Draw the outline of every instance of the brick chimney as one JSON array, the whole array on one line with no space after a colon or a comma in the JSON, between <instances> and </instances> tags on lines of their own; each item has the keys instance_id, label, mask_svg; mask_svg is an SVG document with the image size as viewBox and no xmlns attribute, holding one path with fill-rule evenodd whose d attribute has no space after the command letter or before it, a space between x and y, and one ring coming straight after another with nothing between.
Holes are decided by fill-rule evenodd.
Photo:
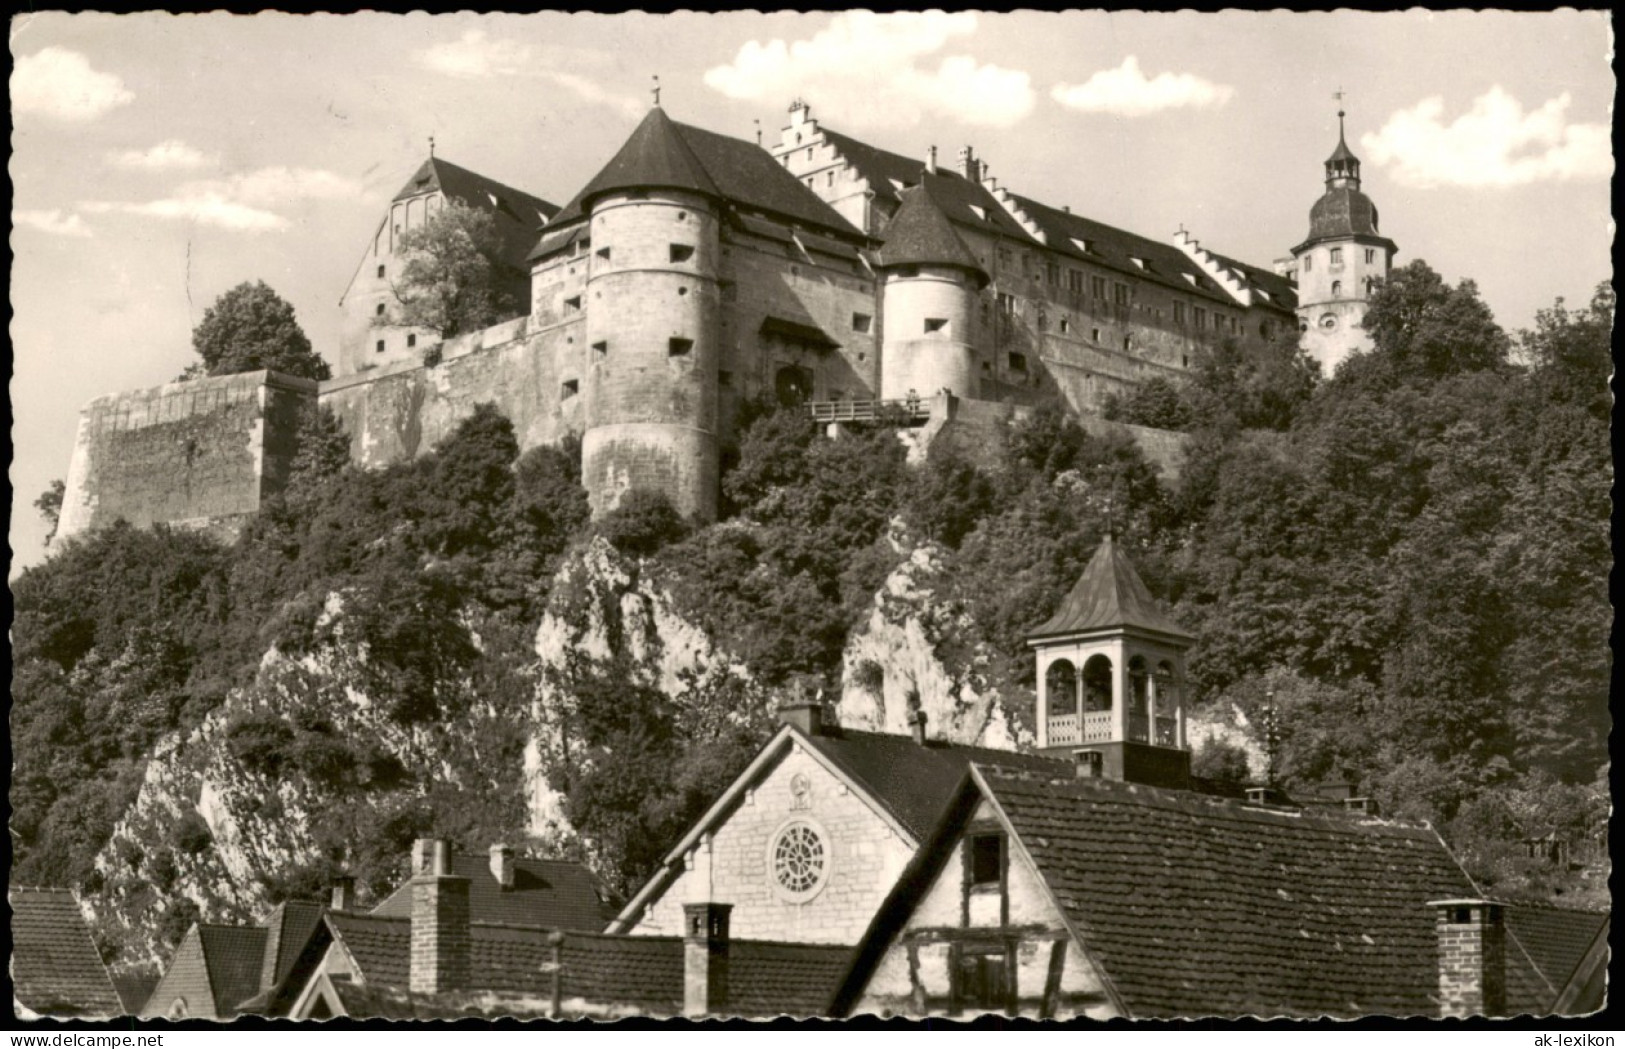
<instances>
[{"instance_id":1,"label":"brick chimney","mask_svg":"<svg viewBox=\"0 0 1625 1049\"><path fill-rule=\"evenodd\" d=\"M1502 905L1482 899L1452 899L1428 902L1427 906L1435 909L1438 950L1440 1011L1442 1016L1464 1017L1478 1015L1497 1017L1506 1015L1505 931Z\"/></svg>"},{"instance_id":2,"label":"brick chimney","mask_svg":"<svg viewBox=\"0 0 1625 1049\"><path fill-rule=\"evenodd\" d=\"M504 890L513 889L515 877L515 851L512 846L499 843L491 846L489 852L489 865L492 876Z\"/></svg>"},{"instance_id":3,"label":"brick chimney","mask_svg":"<svg viewBox=\"0 0 1625 1049\"><path fill-rule=\"evenodd\" d=\"M823 730L822 720L823 710L821 703L809 701L786 704L778 709L778 716L781 724L792 725L808 737L815 737L821 735Z\"/></svg>"},{"instance_id":4,"label":"brick chimney","mask_svg":"<svg viewBox=\"0 0 1625 1049\"><path fill-rule=\"evenodd\" d=\"M422 839L414 844L414 873L411 881L412 897L410 955L410 991L415 994L436 994L467 989L470 977L470 946L469 879L451 874L451 846L446 840Z\"/></svg>"},{"instance_id":5,"label":"brick chimney","mask_svg":"<svg viewBox=\"0 0 1625 1049\"><path fill-rule=\"evenodd\" d=\"M1103 778L1105 774L1104 763L1104 754L1096 750L1078 750L1074 752L1076 763L1076 777L1082 779L1096 779Z\"/></svg>"},{"instance_id":6,"label":"brick chimney","mask_svg":"<svg viewBox=\"0 0 1625 1049\"><path fill-rule=\"evenodd\" d=\"M912 739L918 745L925 745L927 738L927 732L928 714L922 709L915 709L909 713L908 718Z\"/></svg>"},{"instance_id":7,"label":"brick chimney","mask_svg":"<svg viewBox=\"0 0 1625 1049\"><path fill-rule=\"evenodd\" d=\"M975 182L980 182L980 165L974 156L972 147L968 145L961 148L958 155L960 172L966 179Z\"/></svg>"},{"instance_id":8,"label":"brick chimney","mask_svg":"<svg viewBox=\"0 0 1625 1049\"><path fill-rule=\"evenodd\" d=\"M330 893L329 910L343 912L351 911L355 905L355 880L353 876L343 874L332 877L330 884Z\"/></svg>"},{"instance_id":9,"label":"brick chimney","mask_svg":"<svg viewBox=\"0 0 1625 1049\"><path fill-rule=\"evenodd\" d=\"M937 147L934 145L930 145L927 150L924 170L930 174L937 174Z\"/></svg>"},{"instance_id":10,"label":"brick chimney","mask_svg":"<svg viewBox=\"0 0 1625 1049\"><path fill-rule=\"evenodd\" d=\"M684 1016L691 1017L724 1014L728 1007L729 929L732 904L712 902L684 903Z\"/></svg>"}]
</instances>

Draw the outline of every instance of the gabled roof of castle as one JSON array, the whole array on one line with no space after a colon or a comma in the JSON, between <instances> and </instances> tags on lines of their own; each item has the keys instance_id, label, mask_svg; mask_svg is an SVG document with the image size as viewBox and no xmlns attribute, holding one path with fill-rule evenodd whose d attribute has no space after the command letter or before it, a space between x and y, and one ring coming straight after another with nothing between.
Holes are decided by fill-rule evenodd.
<instances>
[{"instance_id":1,"label":"gabled roof of castle","mask_svg":"<svg viewBox=\"0 0 1625 1049\"><path fill-rule=\"evenodd\" d=\"M900 205L905 189L929 180L934 199L955 224L1026 240L1031 239L1024 229L1007 213L987 188L945 165L939 165L935 175L926 176L920 159L907 157L863 142L827 128L820 131L841 157L848 161L869 184L870 189L887 212Z\"/></svg>"},{"instance_id":2,"label":"gabled roof of castle","mask_svg":"<svg viewBox=\"0 0 1625 1049\"><path fill-rule=\"evenodd\" d=\"M987 273L953 228L949 220L932 196L932 189L941 177L922 174L922 185L903 191L901 206L886 228L883 245L879 253L879 266L886 267L914 264L946 265L966 269L978 274L985 284Z\"/></svg>"},{"instance_id":3,"label":"gabled roof of castle","mask_svg":"<svg viewBox=\"0 0 1625 1049\"><path fill-rule=\"evenodd\" d=\"M431 156L424 161L393 198L397 201L439 190L448 199L492 215L502 246L503 261L523 270L527 253L535 241L537 231L559 210L557 206L543 199L469 170L439 157Z\"/></svg>"},{"instance_id":4,"label":"gabled roof of castle","mask_svg":"<svg viewBox=\"0 0 1625 1049\"><path fill-rule=\"evenodd\" d=\"M12 910L12 975L16 999L33 1011L49 1015L118 1016L125 1012L119 996L100 957L72 892L62 889L14 888L7 894Z\"/></svg>"},{"instance_id":5,"label":"gabled roof of castle","mask_svg":"<svg viewBox=\"0 0 1625 1049\"><path fill-rule=\"evenodd\" d=\"M1176 638L1192 639L1193 635L1178 626L1163 612L1124 552L1109 533L1094 554L1082 575L1051 618L1028 634L1030 640L1107 630L1138 629Z\"/></svg>"},{"instance_id":6,"label":"gabled roof of castle","mask_svg":"<svg viewBox=\"0 0 1625 1049\"><path fill-rule=\"evenodd\" d=\"M596 880L583 864L569 861L514 857L514 884L505 890L491 871L487 857L481 853L452 853L452 874L470 879L469 902L471 920L592 932L600 931L615 914L615 908L603 898ZM373 916L410 918L412 907L411 883L407 882L373 909Z\"/></svg>"},{"instance_id":7,"label":"gabled roof of castle","mask_svg":"<svg viewBox=\"0 0 1625 1049\"><path fill-rule=\"evenodd\" d=\"M666 188L695 192L859 240L864 239L856 229L756 144L670 120L662 108L654 107L611 160L548 224L547 235L583 220L594 198L620 190Z\"/></svg>"}]
</instances>

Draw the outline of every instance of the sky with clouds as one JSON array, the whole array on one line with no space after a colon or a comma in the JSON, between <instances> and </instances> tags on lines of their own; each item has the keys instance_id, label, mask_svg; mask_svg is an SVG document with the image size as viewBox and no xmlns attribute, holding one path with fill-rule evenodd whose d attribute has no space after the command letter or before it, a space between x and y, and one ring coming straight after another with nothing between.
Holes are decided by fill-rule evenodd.
<instances>
[{"instance_id":1,"label":"sky with clouds","mask_svg":"<svg viewBox=\"0 0 1625 1049\"><path fill-rule=\"evenodd\" d=\"M103 393L169 382L191 361L189 331L216 296L244 280L264 279L291 301L316 347L335 358L339 298L388 200L423 159L431 135L443 157L562 205L609 158L649 106L652 75L673 118L744 138L777 136L791 98L803 97L826 125L909 156L973 145L1002 186L1148 236L1168 237L1181 223L1212 249L1266 266L1302 238L1336 134L1336 91L1344 90L1350 140L1402 261L1423 257L1450 280L1473 277L1503 326L1519 329L1558 296L1582 302L1610 271L1610 32L1602 13L1416 12L1400 14L915 13L457 16L20 15L11 20L13 403L13 569L40 560L44 530L31 503L53 478L65 477L80 406Z\"/></svg>"}]
</instances>

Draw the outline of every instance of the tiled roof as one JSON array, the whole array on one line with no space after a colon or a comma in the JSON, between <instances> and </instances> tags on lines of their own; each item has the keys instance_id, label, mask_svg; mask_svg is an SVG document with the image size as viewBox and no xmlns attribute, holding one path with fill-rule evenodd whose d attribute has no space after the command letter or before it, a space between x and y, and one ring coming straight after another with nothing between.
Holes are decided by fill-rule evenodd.
<instances>
[{"instance_id":1,"label":"tiled roof","mask_svg":"<svg viewBox=\"0 0 1625 1049\"><path fill-rule=\"evenodd\" d=\"M684 980L683 940L672 937L644 937L571 932L560 945L561 998L656 1016L670 1016L682 1013ZM827 1002L844 967L849 948L734 940L730 945L730 1009L741 1015L817 1015ZM548 932L540 929L475 922L470 926L470 994L545 995L552 991L546 969L553 956ZM361 977L375 995L386 988L407 988L410 975L410 921L405 919L330 913L327 919L361 971ZM390 1012L358 1013L344 996L350 1015L394 1015Z\"/></svg>"},{"instance_id":2,"label":"tiled roof","mask_svg":"<svg viewBox=\"0 0 1625 1049\"><path fill-rule=\"evenodd\" d=\"M901 203L903 188L923 183L927 184L934 199L951 221L966 227L1031 241L1030 236L1004 209L983 185L946 166L939 166L935 174L926 174L921 160L887 151L825 128L822 133L835 150L865 178L883 210L890 212Z\"/></svg>"},{"instance_id":3,"label":"tiled roof","mask_svg":"<svg viewBox=\"0 0 1625 1049\"><path fill-rule=\"evenodd\" d=\"M36 1013L51 1015L118 1016L126 1012L99 954L72 893L66 890L27 888L13 888L7 895L12 908L12 974L16 999Z\"/></svg>"},{"instance_id":4,"label":"tiled roof","mask_svg":"<svg viewBox=\"0 0 1625 1049\"><path fill-rule=\"evenodd\" d=\"M122 1003L124 1014L134 1016L141 1013L160 979L159 975L149 970L139 970L110 973L111 977L119 998Z\"/></svg>"},{"instance_id":5,"label":"tiled roof","mask_svg":"<svg viewBox=\"0 0 1625 1049\"><path fill-rule=\"evenodd\" d=\"M312 936L320 927L325 905L314 901L292 900L278 905L263 925L267 928L269 937L263 962L260 987L270 989L282 983L292 971Z\"/></svg>"},{"instance_id":6,"label":"tiled roof","mask_svg":"<svg viewBox=\"0 0 1625 1049\"><path fill-rule=\"evenodd\" d=\"M528 252L535 243L537 232L558 210L557 206L542 199L436 157L425 160L393 199L400 200L438 189L449 199L492 215L502 247L502 257L509 265L523 269Z\"/></svg>"},{"instance_id":7,"label":"tiled roof","mask_svg":"<svg viewBox=\"0 0 1625 1049\"><path fill-rule=\"evenodd\" d=\"M1042 756L928 740L925 746L914 742L911 736L877 733L827 726L821 734L808 741L847 775L874 796L919 842L935 827L972 762L1022 768L1046 774L1070 774L1072 765Z\"/></svg>"},{"instance_id":8,"label":"tiled roof","mask_svg":"<svg viewBox=\"0 0 1625 1049\"><path fill-rule=\"evenodd\" d=\"M986 280L987 273L954 230L950 222L932 197L928 188L922 186L904 192L902 204L887 226L883 245L879 255L879 266L888 267L909 264L933 264L953 266L971 270Z\"/></svg>"},{"instance_id":9,"label":"tiled roof","mask_svg":"<svg viewBox=\"0 0 1625 1049\"><path fill-rule=\"evenodd\" d=\"M784 168L769 153L752 143L673 121L658 107L652 109L618 153L549 223L548 234L583 220L592 198L619 189L663 187L691 190L858 240L861 236L849 223Z\"/></svg>"},{"instance_id":10,"label":"tiled roof","mask_svg":"<svg viewBox=\"0 0 1625 1049\"><path fill-rule=\"evenodd\" d=\"M1297 289L1295 284L1287 277L1217 253L1212 253L1220 262L1243 276L1256 292L1264 292L1267 305L1273 305L1285 311L1293 311L1297 304Z\"/></svg>"},{"instance_id":11,"label":"tiled roof","mask_svg":"<svg viewBox=\"0 0 1625 1049\"><path fill-rule=\"evenodd\" d=\"M1078 582L1064 599L1055 615L1028 634L1029 640L1126 627L1145 630L1178 638L1192 638L1190 634L1175 624L1163 613L1125 554L1108 534L1090 560Z\"/></svg>"},{"instance_id":12,"label":"tiled roof","mask_svg":"<svg viewBox=\"0 0 1625 1049\"><path fill-rule=\"evenodd\" d=\"M470 912L472 920L590 932L600 931L614 915L614 907L600 897L597 881L584 865L574 862L516 857L514 886L504 890L492 874L486 853L453 853L452 873L470 879ZM372 911L378 916L411 917L411 885L407 882Z\"/></svg>"},{"instance_id":13,"label":"tiled roof","mask_svg":"<svg viewBox=\"0 0 1625 1049\"><path fill-rule=\"evenodd\" d=\"M1304 811L1282 811L1104 780L1023 778L999 769L975 770L1081 941L1131 1016L1436 1015L1437 968L1433 900L1480 895L1432 828ZM1509 998L1528 975L1509 949Z\"/></svg>"},{"instance_id":14,"label":"tiled roof","mask_svg":"<svg viewBox=\"0 0 1625 1049\"><path fill-rule=\"evenodd\" d=\"M1508 905L1505 912L1506 926L1549 983L1559 992L1569 983L1599 933L1609 925L1610 913L1518 903Z\"/></svg>"},{"instance_id":15,"label":"tiled roof","mask_svg":"<svg viewBox=\"0 0 1625 1049\"><path fill-rule=\"evenodd\" d=\"M261 926L227 926L198 924L198 931L217 1014L224 1017L234 1015L240 1006L259 991L268 930Z\"/></svg>"}]
</instances>

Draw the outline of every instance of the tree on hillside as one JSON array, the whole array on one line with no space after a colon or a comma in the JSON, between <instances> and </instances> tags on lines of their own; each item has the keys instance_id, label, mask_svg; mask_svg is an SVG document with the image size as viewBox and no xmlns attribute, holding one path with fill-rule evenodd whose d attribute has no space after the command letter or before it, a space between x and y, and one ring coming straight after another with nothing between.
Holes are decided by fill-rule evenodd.
<instances>
[{"instance_id":1,"label":"tree on hillside","mask_svg":"<svg viewBox=\"0 0 1625 1049\"><path fill-rule=\"evenodd\" d=\"M519 312L523 306L514 301L510 286L514 271L501 259L501 246L492 215L459 203L451 203L434 212L423 224L406 232L401 239L401 250L407 260L392 288L397 303L385 319L387 324L428 329L443 339L487 327Z\"/></svg>"},{"instance_id":2,"label":"tree on hillside","mask_svg":"<svg viewBox=\"0 0 1625 1049\"><path fill-rule=\"evenodd\" d=\"M1423 261L1418 260L1392 272L1374 291L1363 325L1370 333L1375 349L1350 359L1339 370L1337 379L1379 387L1432 382L1453 374L1499 368L1506 364L1510 343L1470 279L1451 287Z\"/></svg>"},{"instance_id":3,"label":"tree on hillside","mask_svg":"<svg viewBox=\"0 0 1625 1049\"><path fill-rule=\"evenodd\" d=\"M34 504L49 527L43 543L48 546L57 532L65 494L65 482L59 478L52 481L49 487L35 500Z\"/></svg>"},{"instance_id":4,"label":"tree on hillside","mask_svg":"<svg viewBox=\"0 0 1625 1049\"><path fill-rule=\"evenodd\" d=\"M245 282L222 294L207 310L192 334L193 347L201 359L201 374L213 376L270 369L309 379L324 380L330 377L330 368L314 350L297 321L294 308L263 281ZM182 378L198 377L199 368L195 365Z\"/></svg>"}]
</instances>

